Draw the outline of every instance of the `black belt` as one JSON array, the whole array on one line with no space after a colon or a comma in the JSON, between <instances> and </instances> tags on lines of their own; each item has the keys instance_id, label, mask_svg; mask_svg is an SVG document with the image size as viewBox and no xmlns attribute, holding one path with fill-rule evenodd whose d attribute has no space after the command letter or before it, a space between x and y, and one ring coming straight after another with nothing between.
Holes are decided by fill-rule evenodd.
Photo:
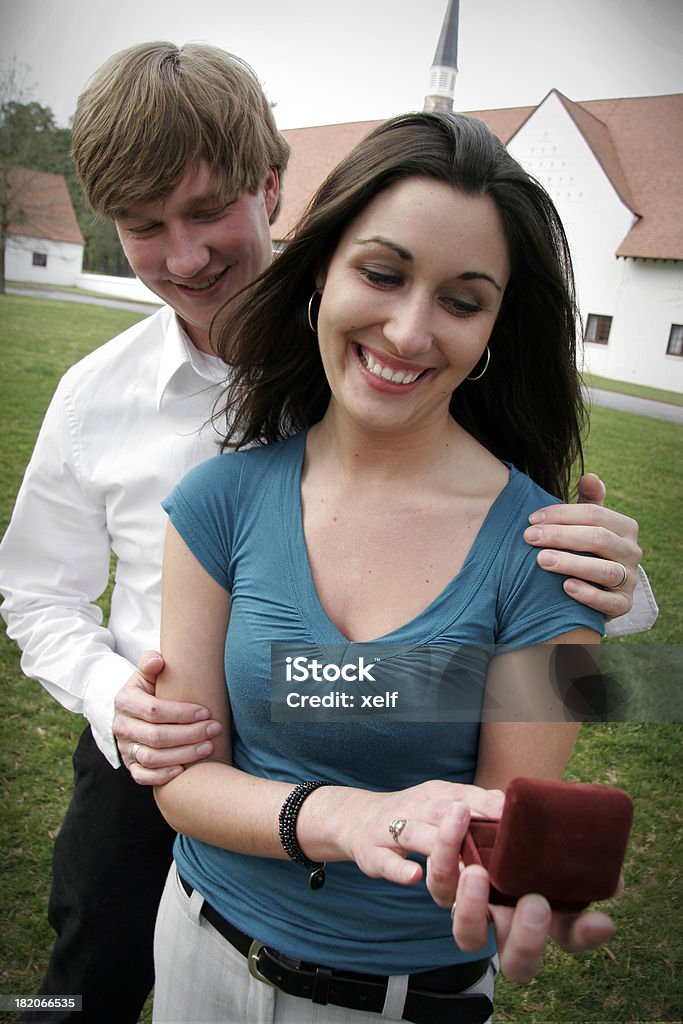
<instances>
[{"instance_id":1,"label":"black belt","mask_svg":"<svg viewBox=\"0 0 683 1024\"><path fill-rule=\"evenodd\" d=\"M204 900L201 915L236 949L247 959L250 973L259 980L284 992L323 1005L330 1004L357 1010L379 1013L383 1010L389 978L384 976L336 970L294 959L271 949L237 929ZM494 1011L491 1000L485 995L462 995L464 991L482 978L490 965L490 957L479 960L410 975L402 1019L418 1024L484 1024ZM188 897L192 895L193 887L179 875L180 882Z\"/></svg>"}]
</instances>

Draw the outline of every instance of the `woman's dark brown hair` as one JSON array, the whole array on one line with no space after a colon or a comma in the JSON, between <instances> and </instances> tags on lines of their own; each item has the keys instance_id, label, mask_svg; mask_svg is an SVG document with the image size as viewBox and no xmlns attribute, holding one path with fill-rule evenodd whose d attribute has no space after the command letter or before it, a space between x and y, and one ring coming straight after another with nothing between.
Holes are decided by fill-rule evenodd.
<instances>
[{"instance_id":1,"label":"woman's dark brown hair","mask_svg":"<svg viewBox=\"0 0 683 1024\"><path fill-rule=\"evenodd\" d=\"M571 262L565 233L554 205L542 187L514 160L484 123L464 115L419 113L395 117L376 128L333 170L316 194L281 254L245 293L235 314L222 325L218 342L219 353L234 369L221 414L227 416L223 448L278 441L311 425L323 417L330 395L315 337L307 323L307 307L318 270L328 264L345 229L381 191L400 180L413 177L431 178L471 195L490 197L499 211L509 248L511 275L490 341L490 366L481 380L464 382L454 393L449 407L455 419L498 457L513 463L551 493L568 498L574 464L583 465L581 439L585 415L576 363L576 310Z\"/></svg>"}]
</instances>

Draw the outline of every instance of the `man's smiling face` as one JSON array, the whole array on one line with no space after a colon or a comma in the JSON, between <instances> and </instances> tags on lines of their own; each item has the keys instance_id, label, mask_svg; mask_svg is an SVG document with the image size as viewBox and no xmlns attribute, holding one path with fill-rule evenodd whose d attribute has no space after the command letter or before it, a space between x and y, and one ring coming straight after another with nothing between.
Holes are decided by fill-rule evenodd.
<instances>
[{"instance_id":1,"label":"man's smiling face","mask_svg":"<svg viewBox=\"0 0 683 1024\"><path fill-rule=\"evenodd\" d=\"M156 202L139 204L116 216L116 225L123 248L133 271L146 286L176 311L197 348L210 353L209 331L212 320L227 300L255 278L270 263L272 252L269 218L277 202L279 187L278 173L272 169L263 185L256 193L243 192L236 196L227 196L221 192L207 163L202 160L195 166L188 166L181 180L167 197Z\"/></svg>"}]
</instances>

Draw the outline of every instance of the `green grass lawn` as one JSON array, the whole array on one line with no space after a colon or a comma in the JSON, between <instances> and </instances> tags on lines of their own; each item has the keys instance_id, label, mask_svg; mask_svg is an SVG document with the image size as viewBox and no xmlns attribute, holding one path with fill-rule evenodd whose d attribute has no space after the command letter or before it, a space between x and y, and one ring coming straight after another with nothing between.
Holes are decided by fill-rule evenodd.
<instances>
[{"instance_id":1,"label":"green grass lawn","mask_svg":"<svg viewBox=\"0 0 683 1024\"><path fill-rule=\"evenodd\" d=\"M624 786L635 800L635 823L625 871L627 890L609 906L617 922L617 932L607 948L573 958L549 946L540 974L530 985L521 987L499 982L495 1022L670 1022L683 1020L683 888L682 873L683 806L680 795L683 766L680 724L599 724L585 725L572 757L567 776L575 780L598 781ZM21 677L17 649L0 633L0 788L2 831L0 850L3 917L0 932L0 993L32 994L38 985L52 942L46 915L52 844L68 802L71 783L70 756L84 723L66 712L35 683ZM653 631L637 642L681 644L683 611L681 458L683 427L596 407L587 449L587 467L601 475L608 485L608 503L639 519L645 563L660 604L661 616ZM59 376L68 365L140 317L97 307L10 296L0 298L0 354L3 370L0 382L2 488L0 492L0 531L4 529L45 408ZM2 1021L16 1020L16 1015L0 1015Z\"/></svg>"}]
</instances>

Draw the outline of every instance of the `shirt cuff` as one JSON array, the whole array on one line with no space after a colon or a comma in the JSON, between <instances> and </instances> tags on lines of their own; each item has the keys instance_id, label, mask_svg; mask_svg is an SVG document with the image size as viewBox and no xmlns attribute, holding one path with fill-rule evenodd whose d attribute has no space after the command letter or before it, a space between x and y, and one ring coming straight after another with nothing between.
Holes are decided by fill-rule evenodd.
<instances>
[{"instance_id":1,"label":"shirt cuff","mask_svg":"<svg viewBox=\"0 0 683 1024\"><path fill-rule=\"evenodd\" d=\"M648 631L655 623L659 610L647 576L640 564L637 570L637 580L633 598L633 606L629 612L608 621L605 630L606 636L613 637L619 637Z\"/></svg>"},{"instance_id":2,"label":"shirt cuff","mask_svg":"<svg viewBox=\"0 0 683 1024\"><path fill-rule=\"evenodd\" d=\"M135 666L119 655L113 655L108 659L106 677L103 673L101 663L96 673L97 678L88 679L84 697L84 714L90 724L95 741L100 751L114 768L121 768L121 761L117 744L113 734L113 722L115 713L114 700L119 691L135 672Z\"/></svg>"}]
</instances>

